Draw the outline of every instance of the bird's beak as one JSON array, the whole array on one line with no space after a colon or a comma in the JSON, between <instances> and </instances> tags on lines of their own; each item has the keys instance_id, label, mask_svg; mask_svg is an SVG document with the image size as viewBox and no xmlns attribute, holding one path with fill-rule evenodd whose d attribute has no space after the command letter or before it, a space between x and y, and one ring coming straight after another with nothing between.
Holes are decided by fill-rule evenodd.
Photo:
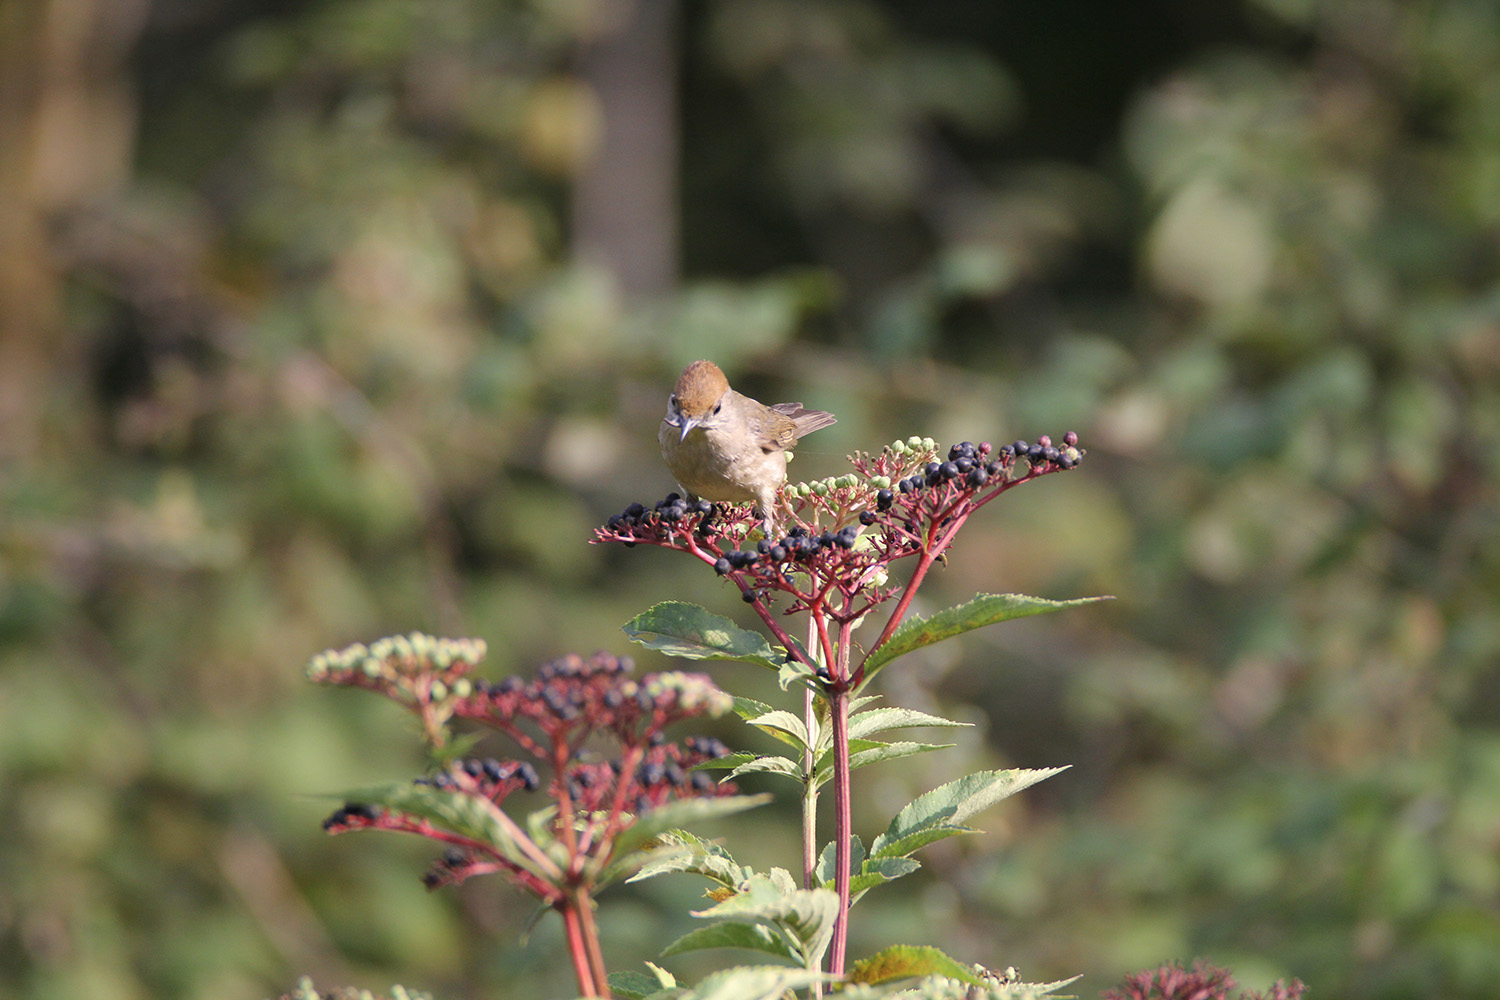
<instances>
[{"instance_id":1,"label":"bird's beak","mask_svg":"<svg viewBox=\"0 0 1500 1000\"><path fill-rule=\"evenodd\" d=\"M695 418L690 418L683 415L680 419L681 430L679 442L684 442L690 431L699 426L699 420Z\"/></svg>"}]
</instances>

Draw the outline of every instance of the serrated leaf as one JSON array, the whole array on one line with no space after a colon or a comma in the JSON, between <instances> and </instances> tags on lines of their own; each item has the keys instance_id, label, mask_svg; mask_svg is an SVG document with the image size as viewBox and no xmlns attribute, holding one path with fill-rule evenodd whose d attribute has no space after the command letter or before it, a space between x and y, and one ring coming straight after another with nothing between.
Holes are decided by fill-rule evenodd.
<instances>
[{"instance_id":1,"label":"serrated leaf","mask_svg":"<svg viewBox=\"0 0 1500 1000\"><path fill-rule=\"evenodd\" d=\"M769 923L784 930L798 952L799 961L806 967L814 967L819 963L831 939L839 903L837 893L824 889L798 889L788 875L780 884L770 876L754 875L741 884L737 893L708 910L694 912L694 916L714 920L726 920L742 923Z\"/></svg>"},{"instance_id":2,"label":"serrated leaf","mask_svg":"<svg viewBox=\"0 0 1500 1000\"><path fill-rule=\"evenodd\" d=\"M687 602L669 601L655 605L623 625L622 629L631 640L671 656L697 660L734 660L755 663L773 670L779 670L785 658L759 633L739 628L729 619Z\"/></svg>"},{"instance_id":3,"label":"serrated leaf","mask_svg":"<svg viewBox=\"0 0 1500 1000\"><path fill-rule=\"evenodd\" d=\"M811 684L816 675L812 669L802 660L794 658L783 663L778 672L778 684L782 691L788 690L793 683Z\"/></svg>"},{"instance_id":4,"label":"serrated leaf","mask_svg":"<svg viewBox=\"0 0 1500 1000\"><path fill-rule=\"evenodd\" d=\"M750 724L800 750L807 746L809 737L805 723L803 719L785 710L774 710L745 720Z\"/></svg>"},{"instance_id":5,"label":"serrated leaf","mask_svg":"<svg viewBox=\"0 0 1500 1000\"><path fill-rule=\"evenodd\" d=\"M850 883L851 905L864 893L875 887L912 873L921 867L920 863L910 857L896 857L892 858L867 859L860 872L852 877Z\"/></svg>"},{"instance_id":6,"label":"serrated leaf","mask_svg":"<svg viewBox=\"0 0 1500 1000\"><path fill-rule=\"evenodd\" d=\"M720 948L735 948L760 952L796 962L799 958L796 950L790 946L786 940L766 925L728 922L719 922L708 926L694 929L667 946L661 953L663 958L692 951Z\"/></svg>"},{"instance_id":7,"label":"serrated leaf","mask_svg":"<svg viewBox=\"0 0 1500 1000\"><path fill-rule=\"evenodd\" d=\"M882 842L878 837L876 842L879 846L880 858L904 858L930 844L953 836L980 832L975 828L963 825L940 825L922 829L903 836Z\"/></svg>"},{"instance_id":8,"label":"serrated leaf","mask_svg":"<svg viewBox=\"0 0 1500 1000\"><path fill-rule=\"evenodd\" d=\"M769 704L745 696L733 696L733 711L743 719L747 719L773 711L773 707Z\"/></svg>"},{"instance_id":9,"label":"serrated leaf","mask_svg":"<svg viewBox=\"0 0 1500 1000\"><path fill-rule=\"evenodd\" d=\"M952 748L954 744L941 745L911 742L901 742L883 743L865 740L850 740L850 770L885 760L895 759L933 750ZM817 772L819 786L833 777L833 756L829 754L819 761Z\"/></svg>"},{"instance_id":10,"label":"serrated leaf","mask_svg":"<svg viewBox=\"0 0 1500 1000\"><path fill-rule=\"evenodd\" d=\"M732 769L750 761L757 759L760 755L747 751L734 752L693 765L689 770L725 770Z\"/></svg>"},{"instance_id":11,"label":"serrated leaf","mask_svg":"<svg viewBox=\"0 0 1500 1000\"><path fill-rule=\"evenodd\" d=\"M681 996L678 1000L778 1000L789 991L807 988L817 983L833 981L834 977L814 970L769 966L733 967L711 974Z\"/></svg>"},{"instance_id":12,"label":"serrated leaf","mask_svg":"<svg viewBox=\"0 0 1500 1000\"><path fill-rule=\"evenodd\" d=\"M767 773L785 776L801 784L803 779L801 765L788 758L777 755L751 755L752 759L736 767L727 775L725 780L731 780L745 773Z\"/></svg>"},{"instance_id":13,"label":"serrated leaf","mask_svg":"<svg viewBox=\"0 0 1500 1000\"><path fill-rule=\"evenodd\" d=\"M632 970L607 974L607 981L610 991L613 995L631 1000L639 1000L658 995L662 991L678 987L675 978L665 970L647 961L648 968L652 970L650 974Z\"/></svg>"},{"instance_id":14,"label":"serrated leaf","mask_svg":"<svg viewBox=\"0 0 1500 1000\"><path fill-rule=\"evenodd\" d=\"M890 856L891 845L897 844L925 830L958 826L970 816L1021 790L1060 772L1066 768L1012 769L980 772L965 776L922 795L902 809L871 846L871 856Z\"/></svg>"},{"instance_id":15,"label":"serrated leaf","mask_svg":"<svg viewBox=\"0 0 1500 1000\"><path fill-rule=\"evenodd\" d=\"M852 982L874 984L905 978L939 975L981 986L983 981L971 968L949 957L939 949L931 946L894 945L850 966L848 977Z\"/></svg>"},{"instance_id":16,"label":"serrated leaf","mask_svg":"<svg viewBox=\"0 0 1500 1000\"><path fill-rule=\"evenodd\" d=\"M1107 596L1055 601L1016 594L981 594L967 602L938 612L926 619L912 618L902 623L886 642L870 652L863 663L864 679L866 683L889 662L900 656L939 641L988 625L1018 618L1041 614L1113 599Z\"/></svg>"},{"instance_id":17,"label":"serrated leaf","mask_svg":"<svg viewBox=\"0 0 1500 1000\"><path fill-rule=\"evenodd\" d=\"M834 841L829 841L821 852L813 873L820 885L831 888L835 883L836 845ZM851 873L859 872L867 857L864 842L858 835L852 835L850 842L850 859Z\"/></svg>"},{"instance_id":18,"label":"serrated leaf","mask_svg":"<svg viewBox=\"0 0 1500 1000\"><path fill-rule=\"evenodd\" d=\"M852 714L849 721L849 735L851 739L864 738L889 729L925 726L949 728L968 727L973 725L909 709L894 707L882 707Z\"/></svg>"},{"instance_id":19,"label":"serrated leaf","mask_svg":"<svg viewBox=\"0 0 1500 1000\"><path fill-rule=\"evenodd\" d=\"M500 810L492 802L479 796L438 789L428 785L404 782L355 790L340 797L347 801L375 805L391 811L425 819L449 831L493 847L509 860L540 876L537 864L521 851L515 838L497 814Z\"/></svg>"},{"instance_id":20,"label":"serrated leaf","mask_svg":"<svg viewBox=\"0 0 1500 1000\"><path fill-rule=\"evenodd\" d=\"M772 797L768 793L758 795L684 799L666 803L651 810L638 818L634 824L622 831L615 841L615 852L618 857L639 848L660 833L677 828L734 814L769 802Z\"/></svg>"},{"instance_id":21,"label":"serrated leaf","mask_svg":"<svg viewBox=\"0 0 1500 1000\"><path fill-rule=\"evenodd\" d=\"M674 845L683 848L686 853L654 861L627 880L632 882L667 873L682 872L702 875L726 887L733 887L749 876L749 870L739 865L722 845L682 830L672 830L661 835L660 840L666 845Z\"/></svg>"}]
</instances>

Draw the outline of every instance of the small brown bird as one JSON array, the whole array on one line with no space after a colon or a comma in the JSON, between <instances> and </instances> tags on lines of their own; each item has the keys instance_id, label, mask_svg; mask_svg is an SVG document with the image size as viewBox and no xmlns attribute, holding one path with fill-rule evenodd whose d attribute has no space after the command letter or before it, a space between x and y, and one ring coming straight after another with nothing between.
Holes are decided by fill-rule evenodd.
<instances>
[{"instance_id":1,"label":"small brown bird","mask_svg":"<svg viewBox=\"0 0 1500 1000\"><path fill-rule=\"evenodd\" d=\"M752 502L768 536L774 527L772 514L776 491L786 480L787 450L805 435L837 422L829 412L805 410L800 403L781 403L769 407L732 389L722 371L712 361L698 360L687 366L674 386L658 436L664 460L682 488L694 497L711 501Z\"/></svg>"}]
</instances>

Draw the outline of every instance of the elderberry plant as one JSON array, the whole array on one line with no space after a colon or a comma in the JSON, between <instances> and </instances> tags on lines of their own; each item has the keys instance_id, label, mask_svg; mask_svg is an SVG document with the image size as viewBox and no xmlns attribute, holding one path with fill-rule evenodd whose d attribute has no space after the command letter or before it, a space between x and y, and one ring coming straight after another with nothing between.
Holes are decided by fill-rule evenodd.
<instances>
[{"instance_id":1,"label":"elderberry plant","mask_svg":"<svg viewBox=\"0 0 1500 1000\"><path fill-rule=\"evenodd\" d=\"M959 961L932 947L895 945L851 963L847 959L849 908L866 893L918 869L915 853L932 842L972 830L963 823L973 814L1063 768L995 770L965 776L926 793L902 809L869 845L852 830L850 772L860 767L942 747L932 744L874 738L896 728L956 726L957 722L897 707L876 706L863 692L874 677L901 655L978 627L1100 600L1053 601L1013 594L985 594L921 620L910 615L913 599L934 566L943 562L970 516L1003 494L1032 480L1075 468L1085 455L1071 431L1056 446L1049 436L1000 446L960 442L942 455L931 439L913 438L849 458L854 471L840 477L784 487L776 519L787 527L758 538L762 523L749 508L716 505L671 494L651 508L635 502L596 531L595 542L653 546L693 556L735 586L771 633L774 643L694 604L660 603L623 626L632 640L685 659L739 659L777 670L783 690L802 689L801 715L744 698L734 700L737 714L793 749L793 755L732 754L702 766L729 770L728 779L751 771L780 775L799 784L804 824L800 884L781 868L763 875L739 866L724 848L684 834L667 837L689 851L648 866L638 877L685 870L710 878L717 905L694 915L713 922L668 946L664 956L714 946L758 951L817 975L846 997L881 997L904 981L903 997L1044 996L1066 983L1026 984ZM710 995L757 996L754 976L769 976L779 966L757 966L685 992L661 975L611 978L617 992L636 999ZM820 788L833 783L834 827L830 842L820 847L816 806ZM875 636L861 643L854 632L863 627ZM815 979L806 984L816 996L826 985Z\"/></svg>"},{"instance_id":2,"label":"elderberry plant","mask_svg":"<svg viewBox=\"0 0 1500 1000\"><path fill-rule=\"evenodd\" d=\"M868 843L851 828L851 771L943 746L882 738L893 729L960 726L939 716L878 704L865 691L873 678L906 653L982 626L1104 599L1057 601L1012 594L986 594L923 619L911 614L912 601L932 569L945 561L963 525L982 507L1021 484L1076 467L1085 455L1071 431L1055 446L1049 437L1003 445L960 443L942 455L931 439L913 438L851 457L851 474L783 487L769 538L752 510L670 496L653 506L634 503L594 532L593 542L652 546L689 555L736 588L770 631L770 640L691 603L661 602L624 625L627 636L646 647L691 660L742 660L778 671L782 691L801 691L800 713L724 693L702 674L667 672L632 678L630 662L601 653L545 663L532 680L483 681L472 674L486 652L483 642L411 635L319 654L307 668L313 681L381 693L418 716L436 765L414 782L352 792L324 824L330 834L372 829L418 834L446 846L423 880L433 889L496 872L562 916L581 995L642 1000L776 1000L833 995L850 1000L963 1000L1046 997L1073 980L1026 984L1011 967L1001 972L960 961L931 946L894 945L850 962L847 956L849 909L865 895L920 868L914 854L935 841L974 831L964 823L978 812L1064 768L992 770L964 776L917 797ZM731 966L686 986L660 965L608 975L599 945L594 896L609 883L688 872L710 880L702 925L664 948L662 957L719 947L754 952L761 964ZM800 878L781 866L762 873L738 863L726 847L688 832L683 827L757 805L769 796L739 796L732 781L754 771L794 781L803 803ZM715 738L667 739L666 726L732 711L792 749L787 756L732 752ZM452 735L454 722L503 734L526 760L465 756L474 737ZM822 788L833 783L835 828L825 845L818 829L816 804ZM516 794L543 792L547 803L517 818Z\"/></svg>"},{"instance_id":3,"label":"elderberry plant","mask_svg":"<svg viewBox=\"0 0 1500 1000\"><path fill-rule=\"evenodd\" d=\"M580 991L587 996L608 996L594 910L597 891L662 856L661 833L758 804L763 798L736 795L734 785L714 782L694 767L725 753L716 739L691 737L678 744L665 739L664 728L695 717L723 715L733 702L704 675L673 672L631 678L631 661L599 653L586 660L573 654L543 665L529 683L512 676L494 684L470 676L486 652L483 642L412 634L320 654L308 666L310 680L378 692L419 715L428 743L440 752L450 744L449 722L457 717L501 732L531 761L446 755L434 772L409 783L355 791L323 824L329 834L371 829L417 834L448 846L423 878L430 889L455 884L477 875L499 873L562 916ZM514 792L544 787L537 763L549 772L544 788L550 803L519 822L503 807Z\"/></svg>"}]
</instances>

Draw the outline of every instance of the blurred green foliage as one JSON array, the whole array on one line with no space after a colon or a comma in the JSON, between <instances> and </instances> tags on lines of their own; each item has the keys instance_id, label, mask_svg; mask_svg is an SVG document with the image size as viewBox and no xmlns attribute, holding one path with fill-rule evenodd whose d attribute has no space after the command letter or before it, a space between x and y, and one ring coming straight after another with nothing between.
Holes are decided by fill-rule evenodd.
<instances>
[{"instance_id":1,"label":"blurred green foliage","mask_svg":"<svg viewBox=\"0 0 1500 1000\"><path fill-rule=\"evenodd\" d=\"M1091 453L1082 471L1021 490L971 524L931 606L988 591L1120 595L1111 606L981 632L882 680L893 701L986 724L960 747L856 788L857 822L874 831L919 790L980 766L1076 766L985 820L990 835L933 855L900 904L856 914L852 956L901 940L1046 980L1083 972L1082 996L1167 959L1211 958L1252 988L1296 975L1323 997L1494 997L1500 974L1500 248L1500 16L1486 0L1247 0L1235 4L1003 5L718 0L676 8L661 72L677 72L677 168L683 283L643 293L570 248L594 224L571 196L611 128L609 86L583 54L611 44L630 5L516 0L24 0L0 8L0 993L19 999L260 998L290 990L299 975L374 989L399 980L447 997L572 995L556 932L498 884L426 895L420 844L323 838L324 791L405 777L421 767L417 735L384 706L305 686L298 668L317 649L412 629L485 637L500 673L570 650L626 649L617 625L656 599L688 598L735 615L739 601L660 553L593 549L584 540L608 513L671 488L653 442L667 385L685 360L715 357L746 392L835 410L841 421L793 464L794 477L840 473L843 453L911 434L999 441L1076 428ZM605 949L617 969L636 966L684 929L699 887L668 879L603 898ZM755 864L788 864L797 839L790 807L737 826ZM725 685L774 700L768 678L732 671Z\"/></svg>"}]
</instances>

